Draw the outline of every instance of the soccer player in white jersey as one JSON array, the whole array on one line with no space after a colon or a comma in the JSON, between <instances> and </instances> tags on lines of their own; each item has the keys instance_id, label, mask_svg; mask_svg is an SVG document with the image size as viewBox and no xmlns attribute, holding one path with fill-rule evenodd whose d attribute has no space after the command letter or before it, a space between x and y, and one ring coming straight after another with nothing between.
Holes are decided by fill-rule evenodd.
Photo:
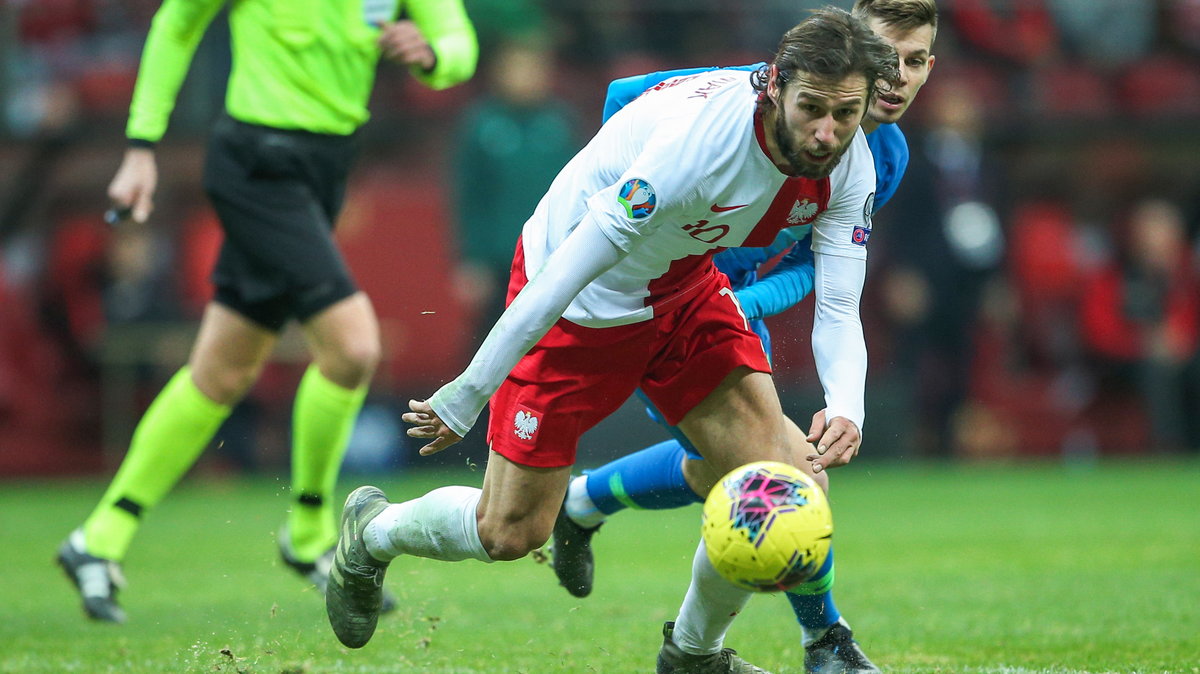
<instances>
[{"instance_id":1,"label":"soccer player in white jersey","mask_svg":"<svg viewBox=\"0 0 1200 674\"><path fill-rule=\"evenodd\" d=\"M861 440L866 353L858 310L865 271L875 167L859 125L879 85L897 81L896 52L845 11L825 8L786 33L771 64L754 73L719 70L664 82L616 114L559 174L523 229L513 264L508 307L464 372L425 401L410 401L409 436L431 440L419 451L426 456L460 441L490 398L489 461L482 488L445 487L408 502L392 505L378 489L362 486L348 497L327 598L328 617L339 639L349 647L362 647L375 631L384 571L402 553L444 560L513 560L547 541L564 495L579 436L618 407L639 385L671 424L680 426L711 465L713 480L734 467L756 460L785 461L815 473L851 461ZM760 341L748 327L725 276L713 267L711 255L722 247L770 244L778 235L802 237L812 230L816 296L813 348L827 403L810 430L818 453L808 454L802 433L788 431ZM694 559L692 586L659 654L658 671L760 672L721 645L728 626L750 596L715 573L701 544Z\"/></svg>"},{"instance_id":2,"label":"soccer player in white jersey","mask_svg":"<svg viewBox=\"0 0 1200 674\"><path fill-rule=\"evenodd\" d=\"M625 510L649 512L703 502L707 492L694 492L688 478L703 466L703 458L677 428L666 427L672 437L589 470L572 479L553 534L552 567L560 585L577 598L591 594L595 567L591 539L610 517ZM936 61L932 52L938 20L935 0L856 0L851 12L897 49L901 75L900 83L878 97L861 123L873 155L877 179L874 205L877 213L897 190L908 162L909 149L897 123L923 87ZM766 352L771 354L771 335L762 318L788 310L811 292L812 253L806 240L784 253L769 273L760 275L757 269L784 252L778 241L770 247L729 249L714 256L714 264L728 276L753 330L761 336ZM832 546L823 566L806 581L784 593L796 616L804 652L804 671L809 674L880 674L856 640L834 601L834 579L842 581L841 571L835 573L835 555ZM672 78L700 73L714 68L696 68L628 76L611 82L603 111L605 120L653 86ZM657 412L647 407L650 417L661 423ZM763 64L735 68L754 71Z\"/></svg>"}]
</instances>

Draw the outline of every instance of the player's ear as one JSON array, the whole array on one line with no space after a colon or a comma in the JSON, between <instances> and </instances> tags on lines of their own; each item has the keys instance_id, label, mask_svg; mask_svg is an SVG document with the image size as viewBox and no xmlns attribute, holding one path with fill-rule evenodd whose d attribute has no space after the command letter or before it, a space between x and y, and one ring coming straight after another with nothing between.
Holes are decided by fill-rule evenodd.
<instances>
[{"instance_id":1,"label":"player's ear","mask_svg":"<svg viewBox=\"0 0 1200 674\"><path fill-rule=\"evenodd\" d=\"M766 93L773 103L779 105L779 94L780 88L778 80L778 69L776 65L772 64L769 69L768 79Z\"/></svg>"},{"instance_id":2,"label":"player's ear","mask_svg":"<svg viewBox=\"0 0 1200 674\"><path fill-rule=\"evenodd\" d=\"M935 55L931 54L927 61L927 72L932 70L935 64L936 59Z\"/></svg>"}]
</instances>

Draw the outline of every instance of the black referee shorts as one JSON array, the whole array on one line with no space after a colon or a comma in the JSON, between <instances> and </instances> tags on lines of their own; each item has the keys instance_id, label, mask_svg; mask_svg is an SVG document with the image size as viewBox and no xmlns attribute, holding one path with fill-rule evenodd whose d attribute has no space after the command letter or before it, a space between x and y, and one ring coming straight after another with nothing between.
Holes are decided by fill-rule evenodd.
<instances>
[{"instance_id":1,"label":"black referee shorts","mask_svg":"<svg viewBox=\"0 0 1200 674\"><path fill-rule=\"evenodd\" d=\"M224 114L216 123L209 144L204 173L204 187L217 212L225 237L212 277L216 301L270 330L278 332L290 318L304 321L358 290L331 235L344 198L347 176L356 154L356 137L325 135L246 124Z\"/></svg>"}]
</instances>

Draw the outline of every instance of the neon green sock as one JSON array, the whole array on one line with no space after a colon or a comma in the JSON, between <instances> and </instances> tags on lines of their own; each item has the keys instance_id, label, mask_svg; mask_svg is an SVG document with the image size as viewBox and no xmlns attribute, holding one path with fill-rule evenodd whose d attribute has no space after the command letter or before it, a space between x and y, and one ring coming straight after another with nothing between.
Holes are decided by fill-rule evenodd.
<instances>
[{"instance_id":1,"label":"neon green sock","mask_svg":"<svg viewBox=\"0 0 1200 674\"><path fill-rule=\"evenodd\" d=\"M230 413L231 407L212 401L195 386L187 366L176 373L155 399L141 419L133 435L129 450L111 484L96 508L84 524L86 547L89 554L119 561L123 558L139 526L141 513L157 505L194 463Z\"/></svg>"},{"instance_id":2,"label":"neon green sock","mask_svg":"<svg viewBox=\"0 0 1200 674\"><path fill-rule=\"evenodd\" d=\"M315 365L311 365L303 377L296 396L293 417L292 490L295 500L289 513L288 528L293 555L300 561L314 561L337 541L337 529L332 499L337 477L356 419L365 399L367 388L347 389L332 382L323 376Z\"/></svg>"}]
</instances>

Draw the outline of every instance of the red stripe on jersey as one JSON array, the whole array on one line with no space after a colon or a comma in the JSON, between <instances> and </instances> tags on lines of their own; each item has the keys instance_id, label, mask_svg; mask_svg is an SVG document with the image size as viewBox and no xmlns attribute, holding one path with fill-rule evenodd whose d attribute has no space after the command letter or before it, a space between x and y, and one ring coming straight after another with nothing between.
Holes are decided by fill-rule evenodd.
<instances>
[{"instance_id":1,"label":"red stripe on jersey","mask_svg":"<svg viewBox=\"0 0 1200 674\"><path fill-rule=\"evenodd\" d=\"M692 255L673 261L665 274L649 282L648 286L649 294L645 301L645 306L652 306L655 310L655 314L659 315L680 303L688 300L705 287L707 283L718 270L712 262L713 255L724 248L718 248L699 255Z\"/></svg>"},{"instance_id":2,"label":"red stripe on jersey","mask_svg":"<svg viewBox=\"0 0 1200 674\"><path fill-rule=\"evenodd\" d=\"M817 180L791 177L784 181L766 212L741 245L748 247L764 247L770 245L780 231L789 227L811 223L819 214L827 209L831 191L829 178Z\"/></svg>"},{"instance_id":3,"label":"red stripe on jersey","mask_svg":"<svg viewBox=\"0 0 1200 674\"><path fill-rule=\"evenodd\" d=\"M810 223L822 212L827 209L831 191L829 178L817 180L795 177L789 177L784 181L765 214L741 245L748 247L764 247L770 245L780 231L788 227ZM763 127L761 106L755 113L754 122L755 137L762 152L770 159L770 154L767 149L764 125ZM816 204L815 211L807 204ZM793 208L797 212L793 218Z\"/></svg>"}]
</instances>

